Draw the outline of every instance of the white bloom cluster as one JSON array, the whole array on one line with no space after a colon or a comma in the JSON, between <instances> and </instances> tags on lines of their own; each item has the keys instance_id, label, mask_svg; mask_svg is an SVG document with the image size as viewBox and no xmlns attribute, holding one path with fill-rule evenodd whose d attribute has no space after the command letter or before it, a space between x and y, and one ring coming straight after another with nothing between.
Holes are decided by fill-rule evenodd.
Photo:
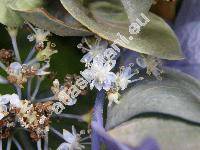
<instances>
[{"instance_id":1,"label":"white bloom cluster","mask_svg":"<svg viewBox=\"0 0 200 150\"><path fill-rule=\"evenodd\" d=\"M55 79L53 82L53 87L52 85L51 89L55 96L54 97L61 102L62 102L66 105L71 106L75 104L77 100L78 99L74 99L70 98L67 92L68 90L68 88L64 86L60 86L60 84L58 80L59 79Z\"/></svg>"},{"instance_id":2,"label":"white bloom cluster","mask_svg":"<svg viewBox=\"0 0 200 150\"><path fill-rule=\"evenodd\" d=\"M7 94L5 95L0 96L0 120L6 116L8 115L9 111L9 109L14 108L12 107L19 108L21 107L21 103L18 95L16 94L11 94L13 95Z\"/></svg>"},{"instance_id":3,"label":"white bloom cluster","mask_svg":"<svg viewBox=\"0 0 200 150\"><path fill-rule=\"evenodd\" d=\"M20 64L19 62L15 62L11 63L9 67L8 67L6 71L7 71L8 76L7 78L10 83L16 84L20 86L21 87L23 87L23 84L28 81L27 80L28 78L36 75L37 76L43 76L48 74L51 72L47 72L46 69L48 69L50 66L49 61L47 61L46 64L44 64L41 68L39 63L32 64L34 65Z\"/></svg>"},{"instance_id":4,"label":"white bloom cluster","mask_svg":"<svg viewBox=\"0 0 200 150\"><path fill-rule=\"evenodd\" d=\"M139 80L142 80L144 78L141 78L133 80L131 78L135 75L139 73L138 69L137 71L136 69L134 73L132 73L132 66L131 65L127 67L121 67L120 72L115 73L111 71L115 66L119 48L118 47L115 51L113 48L107 48L108 46L109 45L105 42L101 41L98 39L96 43L98 45L91 45L87 42L87 38L83 40L88 44L89 49L85 48L80 43L78 47L83 49L89 51L86 55L85 54L81 60L81 62L82 62L86 64L86 68L85 70L81 72L81 74L90 84L90 88L93 89L94 87L99 90L99 91L103 89L107 91L109 103L109 106L114 102L118 104L119 102L119 91L121 90L125 90L129 84Z\"/></svg>"}]
</instances>

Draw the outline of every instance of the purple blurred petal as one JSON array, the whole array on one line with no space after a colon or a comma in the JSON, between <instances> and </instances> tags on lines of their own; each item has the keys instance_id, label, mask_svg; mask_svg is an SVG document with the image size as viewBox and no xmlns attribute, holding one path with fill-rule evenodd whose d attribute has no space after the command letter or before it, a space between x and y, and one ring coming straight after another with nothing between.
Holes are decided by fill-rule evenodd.
<instances>
[{"instance_id":1,"label":"purple blurred petal","mask_svg":"<svg viewBox=\"0 0 200 150\"><path fill-rule=\"evenodd\" d=\"M168 66L174 67L199 79L200 79L200 0L184 0L181 7L180 11L175 22L175 24L174 29L178 37L184 54L186 58L187 59L180 61L170 62L169 61Z\"/></svg>"},{"instance_id":2,"label":"purple blurred petal","mask_svg":"<svg viewBox=\"0 0 200 150\"><path fill-rule=\"evenodd\" d=\"M110 150L133 150L135 149L132 149L125 145L120 143L121 142L118 142L112 138L106 133L105 129L101 127L95 122L93 122L92 125L93 130L96 132L99 138L98 139L105 144L106 144L107 148ZM95 150L97 150L96 148Z\"/></svg>"}]
</instances>

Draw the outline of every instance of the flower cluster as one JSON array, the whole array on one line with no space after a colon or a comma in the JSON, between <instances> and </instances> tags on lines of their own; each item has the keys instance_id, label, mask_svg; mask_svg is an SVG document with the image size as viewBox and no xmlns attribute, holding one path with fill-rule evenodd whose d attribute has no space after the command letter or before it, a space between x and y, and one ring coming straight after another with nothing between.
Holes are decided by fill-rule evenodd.
<instances>
[{"instance_id":1,"label":"flower cluster","mask_svg":"<svg viewBox=\"0 0 200 150\"><path fill-rule=\"evenodd\" d=\"M23 84L27 82L27 79L36 76L43 76L48 74L51 72L47 72L46 69L50 68L49 61L47 61L46 64L44 64L41 68L39 63L35 63L31 65L25 64L21 64L18 62L12 62L9 67L8 66L6 70L8 75L7 77L8 81L13 84L17 84L18 86L23 87Z\"/></svg>"},{"instance_id":2,"label":"flower cluster","mask_svg":"<svg viewBox=\"0 0 200 150\"><path fill-rule=\"evenodd\" d=\"M49 130L50 118L52 114L52 102L48 102L42 103L31 104L30 101L24 100L21 105L22 105L22 107L17 114L17 118L19 121L21 126L29 130L30 134L30 136L33 140L37 141L45 136Z\"/></svg>"},{"instance_id":3,"label":"flower cluster","mask_svg":"<svg viewBox=\"0 0 200 150\"><path fill-rule=\"evenodd\" d=\"M19 96L16 94L8 94L0 96L0 123L2 131L1 132L1 138L7 138L9 135L9 130L7 130L17 126L19 127L19 125L24 128L28 129L30 132L31 137L33 140L37 140L41 138L41 137L45 135L45 133L49 131L49 120L51 116L52 112L52 102L41 103L31 104L31 102L27 100L20 100Z\"/></svg>"},{"instance_id":4,"label":"flower cluster","mask_svg":"<svg viewBox=\"0 0 200 150\"><path fill-rule=\"evenodd\" d=\"M158 80L162 80L161 74L163 73L162 67L162 63L161 60L155 57L148 55L143 55L145 54L141 55L141 57L137 58L136 61L138 65L142 68L146 68L147 69L146 73L149 75L153 74Z\"/></svg>"},{"instance_id":5,"label":"flower cluster","mask_svg":"<svg viewBox=\"0 0 200 150\"><path fill-rule=\"evenodd\" d=\"M10 95L11 94L8 94L0 96L0 120L9 114L9 110L10 111L14 108L21 108L20 100L18 95L14 94Z\"/></svg>"},{"instance_id":6,"label":"flower cluster","mask_svg":"<svg viewBox=\"0 0 200 150\"><path fill-rule=\"evenodd\" d=\"M133 80L132 77L140 72L136 69L135 71L131 71L134 69L132 69L134 65L132 64L126 67L121 67L119 72L115 73L113 71L114 67L116 66L117 52L111 48L108 48L108 43L103 41L98 38L95 43L94 45L89 44L89 43L86 38L84 38L83 42L87 44L88 48L83 47L83 44L79 44L78 47L83 49L89 51L81 60L81 62L85 63L86 68L85 70L81 72L81 74L90 84L90 89L93 89L94 87L100 91L100 90L104 89L107 93L110 107L113 102L119 104L119 91L121 90L125 90L129 84L143 79L142 77Z\"/></svg>"},{"instance_id":7,"label":"flower cluster","mask_svg":"<svg viewBox=\"0 0 200 150\"><path fill-rule=\"evenodd\" d=\"M16 39L17 33L18 33L16 28L8 28L7 30L9 33L12 40L13 50L1 49L0 52L0 66L7 74L7 78L1 77L1 83L14 85L15 89L16 87L17 94L6 94L0 96L0 139L10 138L13 134L13 130L18 128L22 128L29 132L32 140L38 141L46 136L49 131L51 121L50 121L53 112L52 108L53 102L51 101L44 102L36 101L35 98L37 94L40 87L40 82L42 78L51 73L47 71L50 67L50 62L51 56L58 52L54 48L55 44L51 43L47 38L51 33L38 28L34 28L30 23L29 25L34 32L34 34L28 36L29 41L34 41L34 39L36 43L35 45L28 55L25 61L22 64ZM36 86L34 90L30 90L33 85L31 85L31 81L35 78L38 80L35 86ZM27 94L24 94L21 88L28 87ZM20 97L27 97L27 99L23 99Z\"/></svg>"}]
</instances>

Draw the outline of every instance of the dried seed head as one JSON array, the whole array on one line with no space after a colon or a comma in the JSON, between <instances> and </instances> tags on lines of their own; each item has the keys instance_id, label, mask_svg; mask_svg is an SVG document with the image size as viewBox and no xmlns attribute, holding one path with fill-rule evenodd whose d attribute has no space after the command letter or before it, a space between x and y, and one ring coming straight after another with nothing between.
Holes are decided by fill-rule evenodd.
<instances>
[{"instance_id":1,"label":"dried seed head","mask_svg":"<svg viewBox=\"0 0 200 150\"><path fill-rule=\"evenodd\" d=\"M3 63L4 62L8 64L13 61L14 55L14 54L12 50L2 49L0 51L0 59Z\"/></svg>"}]
</instances>

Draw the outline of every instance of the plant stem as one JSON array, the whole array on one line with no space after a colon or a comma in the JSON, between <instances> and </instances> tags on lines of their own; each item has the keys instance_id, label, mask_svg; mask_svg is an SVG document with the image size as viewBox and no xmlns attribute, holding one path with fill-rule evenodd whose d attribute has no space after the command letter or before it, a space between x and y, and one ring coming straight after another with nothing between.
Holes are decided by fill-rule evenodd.
<instances>
[{"instance_id":1,"label":"plant stem","mask_svg":"<svg viewBox=\"0 0 200 150\"><path fill-rule=\"evenodd\" d=\"M48 150L48 132L45 136L44 141L44 150Z\"/></svg>"},{"instance_id":2,"label":"plant stem","mask_svg":"<svg viewBox=\"0 0 200 150\"><path fill-rule=\"evenodd\" d=\"M41 145L41 139L37 141L37 150L42 150Z\"/></svg>"},{"instance_id":3,"label":"plant stem","mask_svg":"<svg viewBox=\"0 0 200 150\"><path fill-rule=\"evenodd\" d=\"M44 78L39 78L38 76L36 86L32 96L31 97L31 101L33 101L37 95L38 92L42 81L43 79Z\"/></svg>"},{"instance_id":4,"label":"plant stem","mask_svg":"<svg viewBox=\"0 0 200 150\"><path fill-rule=\"evenodd\" d=\"M83 121L82 116L71 114L59 114L54 117L68 118L71 119L76 119L80 121Z\"/></svg>"},{"instance_id":5,"label":"plant stem","mask_svg":"<svg viewBox=\"0 0 200 150\"><path fill-rule=\"evenodd\" d=\"M14 85L16 89L18 95L20 99L22 98L22 94L21 89L18 85Z\"/></svg>"},{"instance_id":6,"label":"plant stem","mask_svg":"<svg viewBox=\"0 0 200 150\"><path fill-rule=\"evenodd\" d=\"M50 130L55 134L61 138L64 139L63 135L58 131L52 127L50 127Z\"/></svg>"},{"instance_id":7,"label":"plant stem","mask_svg":"<svg viewBox=\"0 0 200 150\"><path fill-rule=\"evenodd\" d=\"M54 96L50 97L41 99L35 100L35 102L44 102L56 100L54 98Z\"/></svg>"},{"instance_id":8,"label":"plant stem","mask_svg":"<svg viewBox=\"0 0 200 150\"><path fill-rule=\"evenodd\" d=\"M35 52L35 46L34 46L29 53L27 57L24 62L25 63L26 63L31 60L31 59L33 56Z\"/></svg>"},{"instance_id":9,"label":"plant stem","mask_svg":"<svg viewBox=\"0 0 200 150\"><path fill-rule=\"evenodd\" d=\"M102 126L103 129L103 115L102 117L103 110L104 100L105 94L104 90L101 90L101 91L97 93L97 96L95 101L94 110L92 121L93 124L93 122L98 124L98 125ZM92 144L92 150L100 150L100 138L99 138L97 133L92 129L92 138L91 136Z\"/></svg>"},{"instance_id":10,"label":"plant stem","mask_svg":"<svg viewBox=\"0 0 200 150\"><path fill-rule=\"evenodd\" d=\"M0 68L3 68L1 69L6 70L6 66L0 61Z\"/></svg>"},{"instance_id":11,"label":"plant stem","mask_svg":"<svg viewBox=\"0 0 200 150\"><path fill-rule=\"evenodd\" d=\"M4 78L4 77L0 75L0 83L3 84L8 84L8 80Z\"/></svg>"},{"instance_id":12,"label":"plant stem","mask_svg":"<svg viewBox=\"0 0 200 150\"><path fill-rule=\"evenodd\" d=\"M9 138L8 137L6 150L10 150L11 148L12 140L13 139Z\"/></svg>"},{"instance_id":13,"label":"plant stem","mask_svg":"<svg viewBox=\"0 0 200 150\"><path fill-rule=\"evenodd\" d=\"M19 150L23 150L21 146L18 141L14 138L12 139L18 149Z\"/></svg>"},{"instance_id":14,"label":"plant stem","mask_svg":"<svg viewBox=\"0 0 200 150\"><path fill-rule=\"evenodd\" d=\"M0 150L3 150L2 144L2 140L0 140Z\"/></svg>"},{"instance_id":15,"label":"plant stem","mask_svg":"<svg viewBox=\"0 0 200 150\"><path fill-rule=\"evenodd\" d=\"M91 138L91 136L88 136L83 138L79 141L82 142L83 141Z\"/></svg>"},{"instance_id":16,"label":"plant stem","mask_svg":"<svg viewBox=\"0 0 200 150\"><path fill-rule=\"evenodd\" d=\"M29 80L28 78L27 87L27 98L30 99L31 95L31 90L32 78L30 78Z\"/></svg>"},{"instance_id":17,"label":"plant stem","mask_svg":"<svg viewBox=\"0 0 200 150\"><path fill-rule=\"evenodd\" d=\"M121 0L122 5L123 3L124 9L126 12L130 23L134 23L136 20L140 15L140 13L146 13L148 12L150 8L153 3L153 0L146 0L148 1L140 0L142 1L138 0Z\"/></svg>"},{"instance_id":18,"label":"plant stem","mask_svg":"<svg viewBox=\"0 0 200 150\"><path fill-rule=\"evenodd\" d=\"M121 0L122 3L124 7L124 9L126 12L128 16L128 18L131 24L132 23L135 21L135 18L132 18L132 13L134 16L135 13L134 12L133 3L132 5L132 0Z\"/></svg>"},{"instance_id":19,"label":"plant stem","mask_svg":"<svg viewBox=\"0 0 200 150\"><path fill-rule=\"evenodd\" d=\"M36 63L37 62L39 61L35 58L34 58L25 64L30 65L32 65Z\"/></svg>"},{"instance_id":20,"label":"plant stem","mask_svg":"<svg viewBox=\"0 0 200 150\"><path fill-rule=\"evenodd\" d=\"M84 142L86 143L82 143L80 144L87 145L91 145L91 142Z\"/></svg>"}]
</instances>

